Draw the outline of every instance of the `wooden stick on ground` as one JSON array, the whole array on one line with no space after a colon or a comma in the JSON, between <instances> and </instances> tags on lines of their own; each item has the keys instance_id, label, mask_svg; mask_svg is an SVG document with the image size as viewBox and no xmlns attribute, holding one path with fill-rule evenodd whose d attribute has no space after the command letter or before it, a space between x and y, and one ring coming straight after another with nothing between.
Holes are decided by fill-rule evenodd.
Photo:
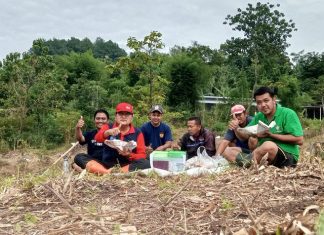
<instances>
[{"instance_id":1,"label":"wooden stick on ground","mask_svg":"<svg viewBox=\"0 0 324 235\"><path fill-rule=\"evenodd\" d=\"M191 182L190 181L182 187L178 192L165 203L162 207L165 207L169 204L183 191Z\"/></svg>"},{"instance_id":2,"label":"wooden stick on ground","mask_svg":"<svg viewBox=\"0 0 324 235\"><path fill-rule=\"evenodd\" d=\"M108 231L96 223L97 222L91 221L85 221L85 218L81 215L77 214L73 207L69 204L67 200L65 200L63 196L62 196L57 192L49 186L45 184L43 184L44 187L48 189L56 195L63 203L65 205L75 214L79 216L83 221L83 223L88 223L98 228L104 232L106 233L104 234L108 234Z\"/></svg>"},{"instance_id":3,"label":"wooden stick on ground","mask_svg":"<svg viewBox=\"0 0 324 235\"><path fill-rule=\"evenodd\" d=\"M185 234L188 234L187 223L186 208L184 205L184 226Z\"/></svg>"},{"instance_id":4,"label":"wooden stick on ground","mask_svg":"<svg viewBox=\"0 0 324 235\"><path fill-rule=\"evenodd\" d=\"M45 184L43 184L44 187L48 189L56 195L63 203L65 205L74 213L76 214L76 212L72 206L67 202L69 201L67 201L62 197L64 196L62 196L57 192L53 189L47 185Z\"/></svg>"},{"instance_id":5,"label":"wooden stick on ground","mask_svg":"<svg viewBox=\"0 0 324 235\"><path fill-rule=\"evenodd\" d=\"M248 214L254 225L258 230L262 229L260 227L260 225L256 220L249 209L245 201L240 195L240 194L237 193L238 197L240 198L245 209Z\"/></svg>"},{"instance_id":6,"label":"wooden stick on ground","mask_svg":"<svg viewBox=\"0 0 324 235\"><path fill-rule=\"evenodd\" d=\"M74 142L76 143L72 143L72 146L58 158L57 158L55 162L44 171L42 175L43 175L52 167L63 158L68 154L75 148L79 145L79 142Z\"/></svg>"}]
</instances>

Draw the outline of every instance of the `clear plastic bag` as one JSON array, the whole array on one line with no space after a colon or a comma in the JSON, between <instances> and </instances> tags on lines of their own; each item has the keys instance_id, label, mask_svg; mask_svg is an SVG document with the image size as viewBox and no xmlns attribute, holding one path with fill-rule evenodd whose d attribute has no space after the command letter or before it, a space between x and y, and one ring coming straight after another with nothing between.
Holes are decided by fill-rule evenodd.
<instances>
[{"instance_id":1,"label":"clear plastic bag","mask_svg":"<svg viewBox=\"0 0 324 235\"><path fill-rule=\"evenodd\" d=\"M131 151L135 148L137 147L137 143L134 141L128 141L130 142L122 141L117 139L113 139L111 140L105 140L105 144L112 148L121 150L122 151Z\"/></svg>"},{"instance_id":2,"label":"clear plastic bag","mask_svg":"<svg viewBox=\"0 0 324 235\"><path fill-rule=\"evenodd\" d=\"M229 167L229 163L224 157L220 156L216 156L210 157L207 153L205 147L199 147L197 151L197 156L194 157L189 159L185 162L185 171L176 171L172 172L172 171L155 168L154 167L149 169L142 170L141 172L147 175L152 172L154 172L160 176L163 177L172 176L180 174L185 174L190 176L195 177L202 175L211 174L216 174L224 171ZM151 161L151 165L152 167L152 163Z\"/></svg>"},{"instance_id":3,"label":"clear plastic bag","mask_svg":"<svg viewBox=\"0 0 324 235\"><path fill-rule=\"evenodd\" d=\"M187 160L186 163L186 169L196 168L197 167L201 167L207 169L212 169L217 168L221 166L225 166L230 164L228 162L225 158L221 157L213 158L208 155L206 151L205 147L201 146L197 149L197 156Z\"/></svg>"}]
</instances>

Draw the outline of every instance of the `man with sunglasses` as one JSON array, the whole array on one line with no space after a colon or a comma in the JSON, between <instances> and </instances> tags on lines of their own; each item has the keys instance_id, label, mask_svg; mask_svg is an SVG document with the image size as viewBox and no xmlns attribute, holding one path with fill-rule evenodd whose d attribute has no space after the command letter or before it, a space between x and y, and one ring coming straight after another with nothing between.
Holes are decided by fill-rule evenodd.
<instances>
[{"instance_id":1,"label":"man with sunglasses","mask_svg":"<svg viewBox=\"0 0 324 235\"><path fill-rule=\"evenodd\" d=\"M255 139L246 140L240 139L237 135L237 129L246 127L251 121L253 117L248 115L244 106L239 104L236 104L231 109L231 121L229 122L228 129L224 136L224 139L220 143L218 147L216 152L216 156L223 155L221 156L225 157L228 161L235 162L237 155L242 152L246 153L250 153L251 149L255 148L257 140Z\"/></svg>"}]
</instances>

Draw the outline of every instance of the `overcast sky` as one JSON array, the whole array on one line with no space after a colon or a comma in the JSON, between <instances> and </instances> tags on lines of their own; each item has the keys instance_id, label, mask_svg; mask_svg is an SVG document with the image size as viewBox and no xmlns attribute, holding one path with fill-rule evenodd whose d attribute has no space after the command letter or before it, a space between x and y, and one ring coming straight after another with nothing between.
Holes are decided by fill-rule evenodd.
<instances>
[{"instance_id":1,"label":"overcast sky","mask_svg":"<svg viewBox=\"0 0 324 235\"><path fill-rule=\"evenodd\" d=\"M141 40L153 30L163 33L162 40L166 46L166 51L175 45L190 46L194 40L203 45L207 45L214 49L218 49L221 43L234 36L239 36L227 25L222 25L227 14L233 15L237 13L237 8L245 8L248 3L254 3L258 1L238 0L24 0L0 0L0 61L10 52L25 52L32 46L32 41L38 38L51 39L67 39L74 37L81 39L88 37L92 42L98 37L118 43L121 48L127 49L126 45L127 39L131 36ZM293 32L293 37L289 39L290 46L288 53L301 51L322 53L324 41L324 0L281 0L268 2L275 3L280 2L279 10L285 14L287 20L292 19L296 24L298 31Z\"/></svg>"}]
</instances>

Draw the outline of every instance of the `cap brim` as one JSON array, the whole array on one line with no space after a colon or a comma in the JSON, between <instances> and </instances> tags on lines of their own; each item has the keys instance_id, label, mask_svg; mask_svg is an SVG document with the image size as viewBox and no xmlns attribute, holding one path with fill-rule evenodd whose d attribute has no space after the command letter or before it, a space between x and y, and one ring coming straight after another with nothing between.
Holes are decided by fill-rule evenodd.
<instances>
[{"instance_id":1,"label":"cap brim","mask_svg":"<svg viewBox=\"0 0 324 235\"><path fill-rule=\"evenodd\" d=\"M240 114L244 112L245 111L241 111L239 112L235 112L230 114L231 117L234 113L234 116L236 114Z\"/></svg>"},{"instance_id":2,"label":"cap brim","mask_svg":"<svg viewBox=\"0 0 324 235\"><path fill-rule=\"evenodd\" d=\"M134 113L128 110L119 110L115 112L117 113L122 112L126 112L132 114Z\"/></svg>"},{"instance_id":3,"label":"cap brim","mask_svg":"<svg viewBox=\"0 0 324 235\"><path fill-rule=\"evenodd\" d=\"M164 113L160 110L151 110L150 113L157 112L162 113L160 114Z\"/></svg>"}]
</instances>

